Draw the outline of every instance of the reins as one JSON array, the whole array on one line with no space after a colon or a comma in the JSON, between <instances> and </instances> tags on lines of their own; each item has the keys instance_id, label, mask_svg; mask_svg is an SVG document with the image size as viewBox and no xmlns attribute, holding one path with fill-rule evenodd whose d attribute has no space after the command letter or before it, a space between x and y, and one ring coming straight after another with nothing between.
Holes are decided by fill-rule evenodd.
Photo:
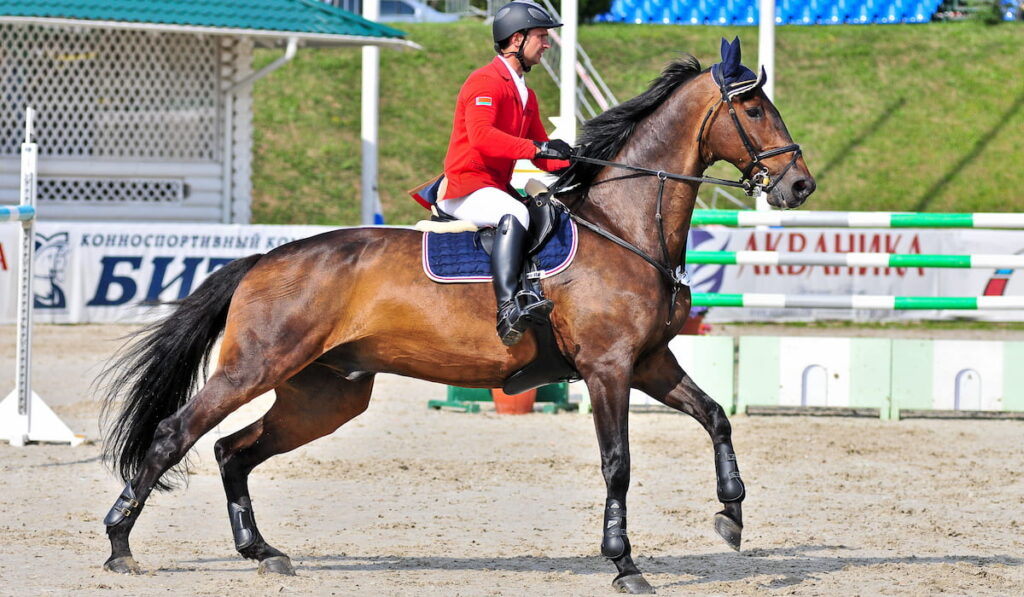
<instances>
[{"instance_id":1,"label":"reins","mask_svg":"<svg viewBox=\"0 0 1024 597\"><path fill-rule=\"evenodd\" d=\"M683 175L616 162L583 156L573 155L570 160L591 164L628 170L635 172L637 176L656 176L660 179L688 182L708 183L743 189L747 194L752 193L755 187L751 180L734 181L712 177L703 177ZM591 187L622 179L627 177L619 177L612 179L607 179L591 185Z\"/></svg>"},{"instance_id":2,"label":"reins","mask_svg":"<svg viewBox=\"0 0 1024 597\"><path fill-rule=\"evenodd\" d=\"M670 269L670 264L667 245L664 232L661 209L665 179L659 176L660 182L655 219L658 223L660 245L665 263L661 263L636 246L623 239L584 219L572 211L566 210L572 220L602 237L636 254L655 268L668 282L671 292L668 317L665 324L670 326L673 317L676 299L679 291L683 286L687 286L686 275L682 263L673 270Z\"/></svg>"},{"instance_id":3,"label":"reins","mask_svg":"<svg viewBox=\"0 0 1024 597\"><path fill-rule=\"evenodd\" d=\"M693 179L701 178L674 174L609 162L609 166L622 167L637 171L642 176L651 175L656 176L659 180L659 186L656 204L655 218L657 225L663 262L659 262L639 248L625 240L584 219L572 211L568 212L572 220L612 242L638 255L654 267L668 282L671 292L668 317L665 325L671 325L677 296L680 289L687 285L685 272L681 258L680 263L674 270L670 269L671 263L664 230L662 210L664 189L666 180ZM581 158L586 161L603 162L592 158ZM734 186L739 184L722 180ZM572 159L581 159L575 155Z\"/></svg>"}]
</instances>

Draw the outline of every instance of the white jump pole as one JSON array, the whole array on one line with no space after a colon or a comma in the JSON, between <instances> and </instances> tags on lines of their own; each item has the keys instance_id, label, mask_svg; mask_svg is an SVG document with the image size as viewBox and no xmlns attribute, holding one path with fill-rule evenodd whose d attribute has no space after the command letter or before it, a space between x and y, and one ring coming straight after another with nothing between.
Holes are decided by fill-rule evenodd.
<instances>
[{"instance_id":1,"label":"white jump pole","mask_svg":"<svg viewBox=\"0 0 1024 597\"><path fill-rule=\"evenodd\" d=\"M768 98L774 100L775 27L775 21L776 11L775 0L759 0L759 62L766 72L766 79L762 87Z\"/></svg>"},{"instance_id":2,"label":"white jump pole","mask_svg":"<svg viewBox=\"0 0 1024 597\"><path fill-rule=\"evenodd\" d=\"M766 78L762 88L767 97L774 101L775 14L775 0L759 0L759 64L765 68ZM765 193L761 192L756 199L756 210L767 210L771 209Z\"/></svg>"},{"instance_id":3,"label":"white jump pole","mask_svg":"<svg viewBox=\"0 0 1024 597\"><path fill-rule=\"evenodd\" d=\"M362 149L361 194L361 225L374 225L379 203L378 186L379 71L380 67L380 47L367 45L362 47L361 129ZM379 0L362 0L362 16L368 20L376 22L379 18Z\"/></svg>"},{"instance_id":4,"label":"white jump pole","mask_svg":"<svg viewBox=\"0 0 1024 597\"><path fill-rule=\"evenodd\" d=\"M84 436L74 434L31 389L31 342L33 297L32 286L32 270L34 258L34 226L37 190L37 164L38 146L32 141L34 109L28 108L26 112L26 128L25 141L21 147L20 205L15 218L21 220L22 225L20 233L16 365L15 389L0 403L0 439L7 439L12 446L23 446L29 442L69 443L74 446L84 442Z\"/></svg>"},{"instance_id":5,"label":"white jump pole","mask_svg":"<svg viewBox=\"0 0 1024 597\"><path fill-rule=\"evenodd\" d=\"M563 24L560 45L560 110L557 134L571 145L575 144L577 133L576 111L577 91L577 55L578 5L577 0L562 0L561 9L561 16Z\"/></svg>"}]
</instances>

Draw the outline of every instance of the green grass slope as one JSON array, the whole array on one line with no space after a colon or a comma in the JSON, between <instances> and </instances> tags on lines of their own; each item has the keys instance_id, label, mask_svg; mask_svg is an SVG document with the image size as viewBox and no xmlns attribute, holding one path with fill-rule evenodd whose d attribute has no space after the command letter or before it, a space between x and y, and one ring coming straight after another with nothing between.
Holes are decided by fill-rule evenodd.
<instances>
[{"instance_id":1,"label":"green grass slope","mask_svg":"<svg viewBox=\"0 0 1024 597\"><path fill-rule=\"evenodd\" d=\"M976 23L943 23L930 25L779 27L776 34L776 102L819 184L806 209L942 211L1018 211L1024 208L1024 65L1020 49L1024 26L1010 23L989 28ZM360 51L352 49L301 50L293 62L255 85L254 222L350 225L359 222L360 172ZM388 224L409 224L425 214L403 191L441 171L457 91L469 72L491 59L489 26L467 21L449 25L411 25L404 28L424 51L381 51L380 194ZM693 53L707 67L717 59L718 38L738 35L744 41L748 66L757 63L757 28L602 25L582 27L578 38L620 101L641 93L666 63L681 53ZM544 115L557 114L557 89L540 67L528 76L528 84L537 91ZM255 59L258 68L280 52L260 51ZM716 167L715 174L734 176L726 167Z\"/></svg>"}]
</instances>

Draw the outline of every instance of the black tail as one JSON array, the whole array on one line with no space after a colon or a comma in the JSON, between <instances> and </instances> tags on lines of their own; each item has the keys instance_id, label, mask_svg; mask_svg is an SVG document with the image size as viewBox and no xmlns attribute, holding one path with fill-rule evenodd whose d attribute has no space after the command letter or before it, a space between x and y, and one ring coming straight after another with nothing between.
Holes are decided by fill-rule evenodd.
<instances>
[{"instance_id":1,"label":"black tail","mask_svg":"<svg viewBox=\"0 0 1024 597\"><path fill-rule=\"evenodd\" d=\"M141 468L159 422L177 411L191 396L201 373L205 380L210 353L224 327L231 298L242 279L263 255L257 254L233 261L207 278L191 295L174 303L178 307L169 316L145 327L134 334L131 342L120 349L99 377L99 387L106 391L102 417L107 428L104 446L104 458L127 483ZM173 469L173 474L183 478L187 471L187 461ZM154 488L168 491L174 484L160 479ZM116 407L119 401L121 409L112 422L107 417Z\"/></svg>"}]
</instances>

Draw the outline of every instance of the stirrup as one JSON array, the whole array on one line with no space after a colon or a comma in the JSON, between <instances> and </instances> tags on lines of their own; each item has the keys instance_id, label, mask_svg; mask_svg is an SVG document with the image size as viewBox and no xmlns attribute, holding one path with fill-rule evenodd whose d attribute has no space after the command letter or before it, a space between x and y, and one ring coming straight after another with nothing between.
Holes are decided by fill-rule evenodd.
<instances>
[{"instance_id":1,"label":"stirrup","mask_svg":"<svg viewBox=\"0 0 1024 597\"><path fill-rule=\"evenodd\" d=\"M553 302L548 299L539 297L535 292L528 290L522 290L515 295L515 302L521 316L532 318L547 318L553 309Z\"/></svg>"},{"instance_id":2,"label":"stirrup","mask_svg":"<svg viewBox=\"0 0 1024 597\"><path fill-rule=\"evenodd\" d=\"M521 340L529 322L522 309L520 308L515 300L505 301L499 308L497 315L497 324L496 328L498 336L504 345L509 346L515 345Z\"/></svg>"}]
</instances>

